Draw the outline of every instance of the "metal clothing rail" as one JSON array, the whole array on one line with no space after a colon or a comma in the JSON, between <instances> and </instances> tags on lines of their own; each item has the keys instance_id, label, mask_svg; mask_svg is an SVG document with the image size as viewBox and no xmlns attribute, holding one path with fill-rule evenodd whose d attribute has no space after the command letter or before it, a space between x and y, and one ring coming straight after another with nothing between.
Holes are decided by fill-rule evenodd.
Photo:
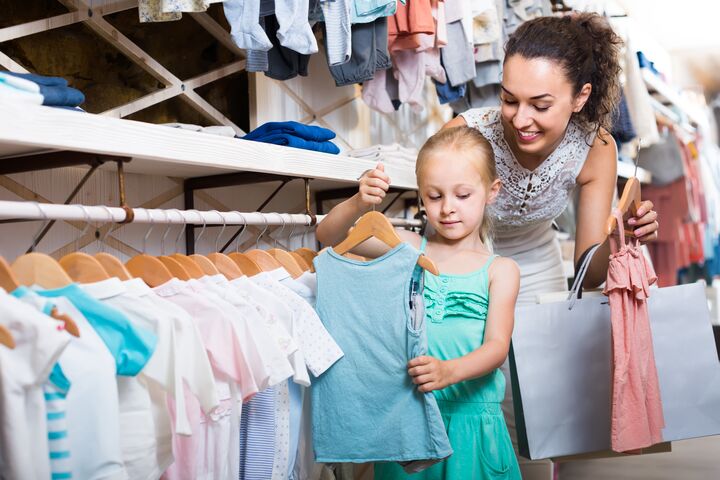
<instances>
[{"instance_id":1,"label":"metal clothing rail","mask_svg":"<svg viewBox=\"0 0 720 480\"><path fill-rule=\"evenodd\" d=\"M317 222L322 221L326 215L314 216L303 214L246 212L232 211L228 212L189 210L131 208L134 215L132 223L163 224L184 224L202 226L245 225L266 226L297 225L313 226L315 217ZM17 201L0 201L0 219L33 220L55 220L97 222L102 223L126 223L127 211L121 207L98 206L88 206L76 204L66 205ZM396 226L407 227L422 227L421 221L413 219L390 218L391 223Z\"/></svg>"}]
</instances>

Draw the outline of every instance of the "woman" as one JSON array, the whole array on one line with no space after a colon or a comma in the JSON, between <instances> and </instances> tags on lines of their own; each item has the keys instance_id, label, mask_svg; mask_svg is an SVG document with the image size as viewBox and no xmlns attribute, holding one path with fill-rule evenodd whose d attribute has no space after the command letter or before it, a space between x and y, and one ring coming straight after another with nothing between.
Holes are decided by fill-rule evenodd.
<instances>
[{"instance_id":1,"label":"woman","mask_svg":"<svg viewBox=\"0 0 720 480\"><path fill-rule=\"evenodd\" d=\"M606 277L610 251L604 230L610 211L616 182L617 148L609 132L612 114L620 94L618 52L621 41L602 16L596 14L583 13L564 17L543 17L524 23L507 41L503 72L500 108L470 109L444 126L468 125L477 129L491 142L495 155L498 175L503 185L495 203L487 208L495 223L494 247L497 254L514 259L521 268L521 283L518 304L535 303L536 294L567 289L559 245L551 223L566 207L575 192L578 196L575 261L593 244L603 244L594 256L585 281L585 287L597 287ZM628 220L628 226L642 242L656 240L658 223L651 201L644 201L638 211L637 218ZM552 467L549 461L535 463L519 457L523 479L547 479L552 478ZM503 409L514 444L516 439L511 389L507 388ZM510 383L507 362L503 369Z\"/></svg>"}]
</instances>

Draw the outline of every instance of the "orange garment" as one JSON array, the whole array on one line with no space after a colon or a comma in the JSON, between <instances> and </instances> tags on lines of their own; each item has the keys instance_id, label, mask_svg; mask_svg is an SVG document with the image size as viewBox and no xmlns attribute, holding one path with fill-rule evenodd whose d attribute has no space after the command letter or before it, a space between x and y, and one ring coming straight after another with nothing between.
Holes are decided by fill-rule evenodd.
<instances>
[{"instance_id":1,"label":"orange garment","mask_svg":"<svg viewBox=\"0 0 720 480\"><path fill-rule=\"evenodd\" d=\"M405 5L398 1L396 13L392 17L388 17L388 47L391 52L395 50L414 50L420 47L422 43L420 34L426 34L435 35L436 31L435 26L435 22L432 13L431 0L408 0Z\"/></svg>"},{"instance_id":2,"label":"orange garment","mask_svg":"<svg viewBox=\"0 0 720 480\"><path fill-rule=\"evenodd\" d=\"M662 429L665 425L646 301L650 294L649 287L657 280L652 267L639 249L638 240L633 238L627 245L624 237L622 215L615 209L614 214L618 220L619 241L615 236L610 237L611 254L606 285L604 292L609 298L611 317L613 368L611 427L611 449L618 452L629 452L648 447L662 441Z\"/></svg>"}]
</instances>

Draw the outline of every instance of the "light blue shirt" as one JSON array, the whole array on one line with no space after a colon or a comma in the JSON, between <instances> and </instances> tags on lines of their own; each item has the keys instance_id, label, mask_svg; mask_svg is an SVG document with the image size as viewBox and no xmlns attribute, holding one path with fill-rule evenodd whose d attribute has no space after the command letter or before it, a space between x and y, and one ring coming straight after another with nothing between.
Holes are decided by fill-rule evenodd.
<instances>
[{"instance_id":1,"label":"light blue shirt","mask_svg":"<svg viewBox=\"0 0 720 480\"><path fill-rule=\"evenodd\" d=\"M427 351L424 321L417 324L410 308L411 286L419 252L407 243L402 243L384 255L367 263L345 258L328 249L314 260L318 282L317 311L326 328L346 355L315 381L311 389L314 451L318 462L347 462L406 461L440 459L450 455L452 451L436 401L432 393L420 393L407 372L407 361Z\"/></svg>"}]
</instances>

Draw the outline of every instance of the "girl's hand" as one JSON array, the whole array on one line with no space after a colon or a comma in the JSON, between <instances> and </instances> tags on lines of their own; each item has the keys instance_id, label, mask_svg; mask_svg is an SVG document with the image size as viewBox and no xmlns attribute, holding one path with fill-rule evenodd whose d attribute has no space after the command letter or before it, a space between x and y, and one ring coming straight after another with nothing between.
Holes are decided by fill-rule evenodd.
<instances>
[{"instance_id":1,"label":"girl's hand","mask_svg":"<svg viewBox=\"0 0 720 480\"><path fill-rule=\"evenodd\" d=\"M390 183L390 179L384 172L384 165L379 162L376 168L365 173L360 179L358 200L361 210L369 210L375 205L381 204L389 188Z\"/></svg>"},{"instance_id":2,"label":"girl's hand","mask_svg":"<svg viewBox=\"0 0 720 480\"><path fill-rule=\"evenodd\" d=\"M435 390L440 390L454 383L452 379L452 367L450 361L442 361L430 356L421 356L413 359L408 362L408 372L412 379L414 384L418 385L418 390L422 392L429 392Z\"/></svg>"},{"instance_id":3,"label":"girl's hand","mask_svg":"<svg viewBox=\"0 0 720 480\"><path fill-rule=\"evenodd\" d=\"M637 217L633 217L628 219L627 223L633 230L635 237L637 237L641 243L645 243L657 240L658 236L658 227L659 229L658 214L653 210L654 204L650 201L643 201L637 212Z\"/></svg>"}]
</instances>

